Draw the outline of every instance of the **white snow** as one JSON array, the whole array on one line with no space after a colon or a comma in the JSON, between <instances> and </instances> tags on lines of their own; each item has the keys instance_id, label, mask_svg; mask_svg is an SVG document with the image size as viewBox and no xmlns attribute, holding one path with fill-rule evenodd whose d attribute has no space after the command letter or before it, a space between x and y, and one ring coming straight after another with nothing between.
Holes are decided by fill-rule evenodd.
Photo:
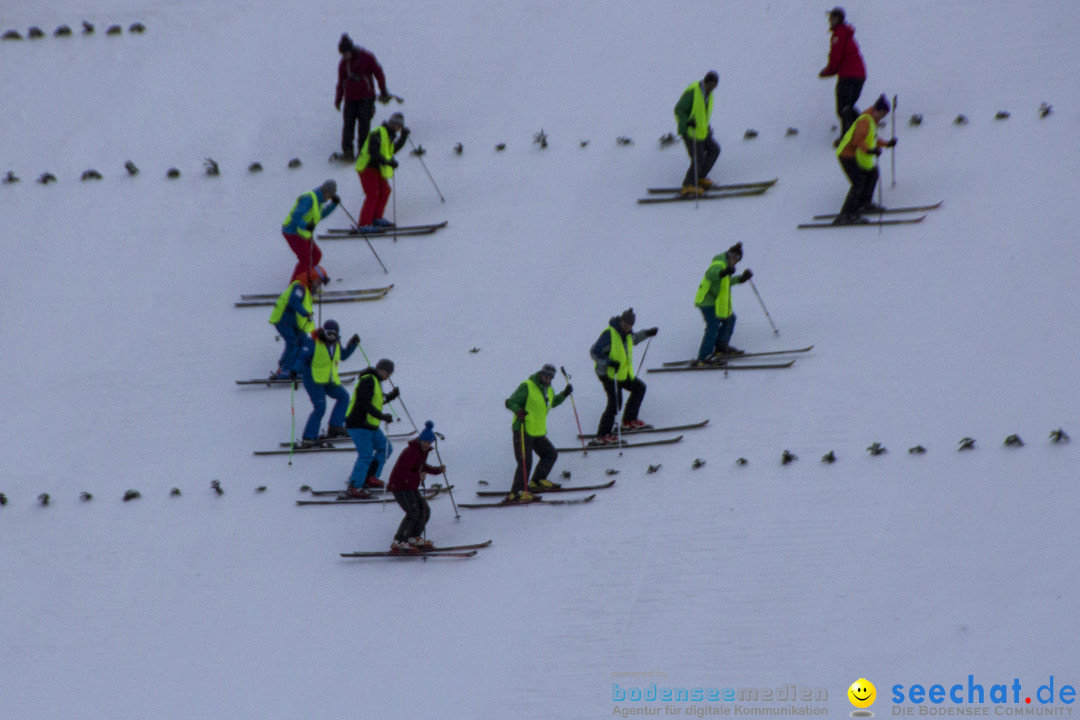
<instances>
[{"instance_id":1,"label":"white snow","mask_svg":"<svg viewBox=\"0 0 1080 720\"><path fill-rule=\"evenodd\" d=\"M808 232L794 226L839 206L847 185L831 153L834 81L815 78L827 54L826 7L807 2L505 2L320 3L111 0L91 6L62 0L6 7L0 31L41 26L48 38L0 43L0 174L12 170L23 182L0 186L0 226L5 236L1 450L0 718L602 718L626 708L729 710L735 703L613 702L613 686L825 688L830 716L848 713L847 686L862 676L878 685L877 716L896 713L892 685L968 683L1077 685L1077 443L1051 445L1050 430L1078 433L1076 144L1079 5L1068 0L851 2L847 8L870 71L862 101L899 95L895 187L882 157L885 204L945 203L919 226ZM736 345L757 351L816 344L789 371L649 376L643 418L658 425L712 419L672 447L562 455L556 467L591 485L616 468L618 483L588 506L459 511L443 496L433 501L429 535L439 544L495 541L471 560L340 560L339 551L387 548L401 513L394 507L298 508L299 486L343 486L354 456L252 457L290 437L290 391L237 388L233 380L268 374L280 353L266 309L233 309L240 293L283 290L294 261L278 229L296 196L332 176L354 217L362 200L355 172L324 161L337 148L341 122L332 105L339 34L346 31L378 56L403 104L401 109L447 202L442 205L419 161L403 152L396 180L396 219L405 224L450 220L436 236L374 241L388 277L362 242L321 243L336 288L397 284L384 301L323 308L375 358L389 357L413 420L434 419L457 502L509 485L513 467L506 397L545 361L567 366L583 428L592 433L604 402L587 351L610 317L633 305L640 327L659 326L644 366L692 355L703 330L692 296L711 257L738 240L780 334L776 338L749 287L736 287ZM763 197L652 207L634 204L647 186L679 183L688 161L682 147L658 148L681 90L711 68L721 75L713 124L723 149L714 180L781 179ZM569 402L548 418L552 440L572 446L577 429ZM297 433L311 407L302 391L295 396ZM203 175L206 157L220 163L221 177ZM977 438L974 452L957 452L962 437ZM339 210L321 228L347 223ZM1026 447L1001 446L1015 432ZM542 128L551 146L530 144ZM76 35L51 37L62 22ZM92 167L104 180L78 181Z\"/></svg>"}]
</instances>

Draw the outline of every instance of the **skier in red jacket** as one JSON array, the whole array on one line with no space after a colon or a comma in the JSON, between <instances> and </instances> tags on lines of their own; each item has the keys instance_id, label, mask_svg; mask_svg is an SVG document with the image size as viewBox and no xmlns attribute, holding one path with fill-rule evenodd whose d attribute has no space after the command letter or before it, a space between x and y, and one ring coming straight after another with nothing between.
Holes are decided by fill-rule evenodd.
<instances>
[{"instance_id":1,"label":"skier in red jacket","mask_svg":"<svg viewBox=\"0 0 1080 720\"><path fill-rule=\"evenodd\" d=\"M866 69L859 47L854 38L855 28L845 22L845 10L840 7L835 7L828 13L831 36L828 63L819 73L820 78L837 76L836 91L836 102L837 114L841 122L840 138L842 138L859 113L855 106L866 79Z\"/></svg>"},{"instance_id":2,"label":"skier in red jacket","mask_svg":"<svg viewBox=\"0 0 1080 720\"><path fill-rule=\"evenodd\" d=\"M399 456L391 472L387 488L404 511L405 515L394 537L391 547L391 552L417 552L434 548L433 543L424 537L425 528L430 515L430 508L420 489L423 474L443 474L446 466L431 466L425 463L435 441L434 424L429 419L417 438L410 441Z\"/></svg>"},{"instance_id":3,"label":"skier in red jacket","mask_svg":"<svg viewBox=\"0 0 1080 720\"><path fill-rule=\"evenodd\" d=\"M338 49L342 56L338 69L338 80L335 93L335 108L340 111L344 100L342 143L342 161L354 161L356 157L353 147L354 137L358 137L361 145L367 138L374 113L376 96L375 87L377 81L379 89L378 100L385 103L390 100L382 67L372 53L361 47L355 46L348 34L342 34ZM359 129L358 135L353 134Z\"/></svg>"}]
</instances>

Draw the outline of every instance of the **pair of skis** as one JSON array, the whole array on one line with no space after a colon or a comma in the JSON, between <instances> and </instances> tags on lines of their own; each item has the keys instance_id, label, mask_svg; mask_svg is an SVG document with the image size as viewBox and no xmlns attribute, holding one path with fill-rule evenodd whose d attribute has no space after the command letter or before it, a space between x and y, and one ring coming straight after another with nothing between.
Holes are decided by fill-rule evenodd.
<instances>
[{"instance_id":1,"label":"pair of skis","mask_svg":"<svg viewBox=\"0 0 1080 720\"><path fill-rule=\"evenodd\" d=\"M692 371L729 370L760 370L789 368L795 363L794 359L773 363L753 363L745 364L740 361L744 359L752 359L765 357L801 354L809 352L815 346L811 345L806 347L776 351L749 352L738 355L726 356L717 361L701 366L693 365L693 360L685 360L665 362L661 368L650 368L646 371L650 373Z\"/></svg>"},{"instance_id":2,"label":"pair of skis","mask_svg":"<svg viewBox=\"0 0 1080 720\"><path fill-rule=\"evenodd\" d=\"M770 180L728 184L715 184L706 188L704 194L694 195L681 195L682 187L664 187L648 188L647 192L654 197L639 198L637 202L641 204L654 204L674 202L683 202L699 200L711 200L762 195L779 180L775 178Z\"/></svg>"},{"instance_id":3,"label":"pair of skis","mask_svg":"<svg viewBox=\"0 0 1080 720\"><path fill-rule=\"evenodd\" d=\"M803 223L798 225L798 229L831 228L876 227L921 223L926 217L926 212L937 209L942 205L944 201L940 201L934 204L927 205L887 208L881 211L866 214L870 217L877 215L891 215L911 213L925 213L916 217L906 218L896 218L871 220L869 219L865 222L843 223L838 224L831 222L839 216L836 214L825 214L815 215L813 219L820 222Z\"/></svg>"},{"instance_id":4,"label":"pair of skis","mask_svg":"<svg viewBox=\"0 0 1080 720\"><path fill-rule=\"evenodd\" d=\"M364 551L340 553L342 558L368 558L383 557L406 558L449 557L474 557L478 551L491 545L493 541L489 540L481 543L441 547L437 546L433 548L414 552L374 551Z\"/></svg>"},{"instance_id":5,"label":"pair of skis","mask_svg":"<svg viewBox=\"0 0 1080 720\"><path fill-rule=\"evenodd\" d=\"M331 438L322 437L317 440L318 444L311 447L302 447L296 444L290 448L290 442L281 442L278 449L270 450L257 450L252 453L257 456L299 454L310 454L332 452L357 452L352 444L352 439L348 436ZM390 440L406 439L416 435L416 430L407 432L387 435Z\"/></svg>"},{"instance_id":6,"label":"pair of skis","mask_svg":"<svg viewBox=\"0 0 1080 720\"><path fill-rule=\"evenodd\" d=\"M395 498L389 493L379 490L373 493L374 497L362 499L343 497L343 491L336 490L332 491L311 491L315 499L296 500L298 506L313 506L320 505L327 506L367 504L386 504L396 502ZM451 491L453 486L440 486L425 489L422 497L426 500L433 499L442 493Z\"/></svg>"},{"instance_id":7,"label":"pair of skis","mask_svg":"<svg viewBox=\"0 0 1080 720\"><path fill-rule=\"evenodd\" d=\"M439 223L423 224L417 225L384 227L362 231L357 227L331 229L325 234L318 235L316 239L323 240L367 239L386 237L405 237L427 235L433 234L438 230L447 226L449 221L444 221Z\"/></svg>"},{"instance_id":8,"label":"pair of skis","mask_svg":"<svg viewBox=\"0 0 1080 720\"><path fill-rule=\"evenodd\" d=\"M394 288L394 283L387 286L346 290L322 290L316 294L314 301L324 303L336 303L355 302L379 300L384 297ZM274 306L282 293L264 293L260 294L243 294L240 301L235 303L235 307L247 307Z\"/></svg>"},{"instance_id":9,"label":"pair of skis","mask_svg":"<svg viewBox=\"0 0 1080 720\"><path fill-rule=\"evenodd\" d=\"M553 493L563 493L585 491L591 491L605 489L612 487L616 482L614 479L604 483L592 485L576 486L561 486L557 488L548 488L534 491L530 490L534 495L545 495ZM482 490L477 492L477 496L482 497L498 497L507 495L509 491L502 491Z\"/></svg>"}]
</instances>

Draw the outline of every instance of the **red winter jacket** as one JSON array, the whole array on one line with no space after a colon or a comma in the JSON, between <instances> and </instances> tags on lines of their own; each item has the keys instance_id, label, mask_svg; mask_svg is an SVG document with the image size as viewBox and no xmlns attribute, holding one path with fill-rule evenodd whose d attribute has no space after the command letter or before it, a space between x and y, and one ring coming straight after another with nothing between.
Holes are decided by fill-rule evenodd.
<instances>
[{"instance_id":1,"label":"red winter jacket","mask_svg":"<svg viewBox=\"0 0 1080 720\"><path fill-rule=\"evenodd\" d=\"M335 96L335 107L343 101L353 101L377 97L372 76L377 80L380 94L387 94L386 82L383 70L373 54L361 47L354 47L349 58L343 57L339 63L338 74L338 80Z\"/></svg>"},{"instance_id":2,"label":"red winter jacket","mask_svg":"<svg viewBox=\"0 0 1080 720\"><path fill-rule=\"evenodd\" d=\"M441 467L434 467L426 464L427 457L430 451L426 451L421 447L419 438L409 441L405 449L399 456L391 472L387 487L387 491L418 490L421 482L421 472L434 475L441 474Z\"/></svg>"},{"instance_id":3,"label":"red winter jacket","mask_svg":"<svg viewBox=\"0 0 1080 720\"><path fill-rule=\"evenodd\" d=\"M849 78L866 79L866 71L859 47L854 38L855 29L847 23L842 23L832 29L828 62L827 66L819 73L819 77L837 76L842 79Z\"/></svg>"}]
</instances>

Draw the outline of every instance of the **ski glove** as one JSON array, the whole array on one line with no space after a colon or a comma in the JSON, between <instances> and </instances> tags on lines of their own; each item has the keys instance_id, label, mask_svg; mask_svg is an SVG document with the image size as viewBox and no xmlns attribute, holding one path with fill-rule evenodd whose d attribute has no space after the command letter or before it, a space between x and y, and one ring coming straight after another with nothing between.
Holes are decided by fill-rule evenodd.
<instances>
[{"instance_id":1,"label":"ski glove","mask_svg":"<svg viewBox=\"0 0 1080 720\"><path fill-rule=\"evenodd\" d=\"M891 138L886 142L886 146L890 147L895 147L895 146L897 142L897 138L893 137L895 138Z\"/></svg>"},{"instance_id":2,"label":"ski glove","mask_svg":"<svg viewBox=\"0 0 1080 720\"><path fill-rule=\"evenodd\" d=\"M520 409L515 412L516 417L520 420L524 420L527 413L524 409Z\"/></svg>"},{"instance_id":3,"label":"ski glove","mask_svg":"<svg viewBox=\"0 0 1080 720\"><path fill-rule=\"evenodd\" d=\"M399 165L397 160L395 158L391 158L386 164L387 164L391 167L396 169Z\"/></svg>"},{"instance_id":4,"label":"ski glove","mask_svg":"<svg viewBox=\"0 0 1080 720\"><path fill-rule=\"evenodd\" d=\"M400 389L398 387L394 387L390 392L385 395L385 401L391 401L395 400L399 397L400 393Z\"/></svg>"},{"instance_id":5,"label":"ski glove","mask_svg":"<svg viewBox=\"0 0 1080 720\"><path fill-rule=\"evenodd\" d=\"M351 346L358 346L360 343L360 337L358 334L354 334L350 339L348 345Z\"/></svg>"},{"instance_id":6,"label":"ski glove","mask_svg":"<svg viewBox=\"0 0 1080 720\"><path fill-rule=\"evenodd\" d=\"M378 101L384 104L389 103L392 98L388 93L383 93L378 97Z\"/></svg>"},{"instance_id":7,"label":"ski glove","mask_svg":"<svg viewBox=\"0 0 1080 720\"><path fill-rule=\"evenodd\" d=\"M733 275L735 271L734 266L729 266L720 271L719 276L721 278Z\"/></svg>"},{"instance_id":8,"label":"ski glove","mask_svg":"<svg viewBox=\"0 0 1080 720\"><path fill-rule=\"evenodd\" d=\"M744 270L740 276L740 282L748 282L753 276L753 272L749 269Z\"/></svg>"},{"instance_id":9,"label":"ski glove","mask_svg":"<svg viewBox=\"0 0 1080 720\"><path fill-rule=\"evenodd\" d=\"M563 392L564 397L567 397L571 395L573 388L572 384L568 383L567 384Z\"/></svg>"},{"instance_id":10,"label":"ski glove","mask_svg":"<svg viewBox=\"0 0 1080 720\"><path fill-rule=\"evenodd\" d=\"M411 131L408 127L403 127L400 133L400 137L402 141L406 140L409 136Z\"/></svg>"},{"instance_id":11,"label":"ski glove","mask_svg":"<svg viewBox=\"0 0 1080 720\"><path fill-rule=\"evenodd\" d=\"M654 327L648 329L644 331L644 335L651 338L658 334L658 327Z\"/></svg>"},{"instance_id":12,"label":"ski glove","mask_svg":"<svg viewBox=\"0 0 1080 720\"><path fill-rule=\"evenodd\" d=\"M384 413L380 415L381 420L389 424L393 421L393 416L389 413Z\"/></svg>"}]
</instances>

